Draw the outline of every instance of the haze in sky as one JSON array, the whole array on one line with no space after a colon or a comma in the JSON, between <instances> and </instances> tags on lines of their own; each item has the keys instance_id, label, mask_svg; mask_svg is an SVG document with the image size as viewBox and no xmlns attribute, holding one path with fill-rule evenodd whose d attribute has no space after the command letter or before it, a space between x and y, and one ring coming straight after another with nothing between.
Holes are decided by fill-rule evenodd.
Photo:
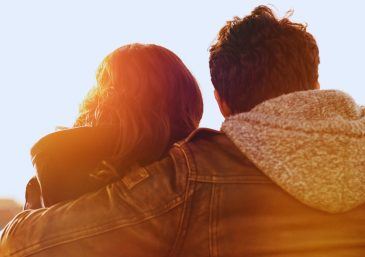
<instances>
[{"instance_id":1,"label":"haze in sky","mask_svg":"<svg viewBox=\"0 0 365 257\"><path fill-rule=\"evenodd\" d=\"M25 184L34 173L28 149L41 137L48 133L53 132L56 126L71 126L76 116L79 104L94 82L95 71L102 58L121 45L138 42L159 44L168 48L180 56L196 77L200 84L204 99L205 111L201 126L219 129L222 119L214 100L208 65L208 48L225 21L235 16L246 16L258 4L270 4L281 18L289 9L295 10L291 20L308 23L308 31L314 35L319 46L321 59L319 79L322 89L339 89L348 92L361 104L365 103L364 75L365 45L364 27L365 22L363 13L365 2L359 0L335 1L249 1L245 0L205 1L188 0L182 1L96 1L84 0L42 1L38 0L26 1L13 0L9 1L0 0L0 115L1 119L0 136L0 197L11 197L23 202Z\"/></svg>"}]
</instances>

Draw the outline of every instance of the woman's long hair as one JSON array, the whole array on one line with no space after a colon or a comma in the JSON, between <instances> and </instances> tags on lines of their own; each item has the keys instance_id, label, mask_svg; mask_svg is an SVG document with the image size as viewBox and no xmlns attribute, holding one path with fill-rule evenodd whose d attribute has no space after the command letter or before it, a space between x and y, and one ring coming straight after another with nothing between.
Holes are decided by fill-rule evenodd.
<instances>
[{"instance_id":1,"label":"woman's long hair","mask_svg":"<svg viewBox=\"0 0 365 257\"><path fill-rule=\"evenodd\" d=\"M106 57L99 66L96 77L96 84L87 95L80 107L80 113L74 125L75 127L82 126L111 126L117 129L114 154L111 158L120 166L124 168L136 163L145 164L161 157L174 142L182 139L198 127L203 110L202 96L196 80L180 59L171 51L160 46L154 45L130 44L117 49Z\"/></svg>"}]
</instances>

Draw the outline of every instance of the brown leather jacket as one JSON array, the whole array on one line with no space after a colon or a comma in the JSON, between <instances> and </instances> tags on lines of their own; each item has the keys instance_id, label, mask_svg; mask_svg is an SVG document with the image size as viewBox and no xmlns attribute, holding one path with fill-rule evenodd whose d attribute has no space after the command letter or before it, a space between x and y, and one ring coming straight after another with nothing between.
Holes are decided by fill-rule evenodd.
<instances>
[{"instance_id":1,"label":"brown leather jacket","mask_svg":"<svg viewBox=\"0 0 365 257\"><path fill-rule=\"evenodd\" d=\"M249 131L234 133L229 129L235 122L249 119L241 116L229 118L222 127L226 134L214 130L200 129L182 142L176 144L165 158L146 167L133 169L120 180L94 193L88 194L76 200L58 204L49 208L22 212L5 228L0 244L0 257L19 256L89 256L235 256L294 257L309 256L314 257L365 256L365 205L355 199L364 184L360 178L335 174L338 186L331 184L332 177L328 176L322 181L316 170L312 170L308 177L302 176L294 178L298 181L291 189L285 182L292 178L292 169L287 168L289 164L273 157L279 155L270 148L264 138L270 134L270 128L256 129L253 138L257 148L268 149L267 155L282 171L279 177L275 177L275 169L269 170L261 161L267 157L253 154L245 144ZM300 168L308 164L318 168L325 166L341 167L337 154L343 152L339 147L332 152L324 151L318 145L317 150L309 146L313 159L308 159L305 165L294 165ZM311 139L323 142L318 132L308 131L309 138L301 140L295 139L286 154L292 153L290 160L296 160L300 157L308 158L304 142ZM354 145L363 140L365 133L357 136L347 130L346 136ZM286 122L284 128L276 137L284 136L281 141L286 148L288 125ZM332 163L322 162L316 166L316 161L323 151L323 158L336 156ZM302 187L315 190L324 190L322 195L300 190ZM352 167L351 156L344 156L343 165ZM256 125L271 126L257 121L251 127L246 124L246 128L254 129ZM266 109L261 106L256 112L261 118ZM354 154L364 153L363 142ZM336 137L337 142L343 145L345 141L342 137ZM337 200L331 193L343 192ZM364 122L363 118L355 117L354 120ZM302 174L303 170L298 169L296 174ZM334 134L324 133L324 138ZM315 102L322 102L311 95ZM359 112L360 116L365 117L365 112ZM303 120L299 120L298 126L302 126ZM301 138L304 130L298 130ZM266 110L273 111L272 105ZM276 133L278 128L277 123L274 127ZM344 170L350 175L352 170ZM279 149L281 144L274 144ZM317 182L322 184L318 189ZM279 99L282 106L284 100ZM363 170L364 163L359 167ZM346 194L352 189L352 194Z\"/></svg>"},{"instance_id":2,"label":"brown leather jacket","mask_svg":"<svg viewBox=\"0 0 365 257\"><path fill-rule=\"evenodd\" d=\"M89 194L75 201L56 205L50 208L24 212L17 216L4 231L1 242L1 257L10 256L180 256L353 256L365 256L365 205L341 214L331 214L311 208L299 202L272 182L249 161L224 134L210 130L200 130L185 141L175 146L170 152L170 156L145 168L136 169L120 181L95 193Z\"/></svg>"}]
</instances>

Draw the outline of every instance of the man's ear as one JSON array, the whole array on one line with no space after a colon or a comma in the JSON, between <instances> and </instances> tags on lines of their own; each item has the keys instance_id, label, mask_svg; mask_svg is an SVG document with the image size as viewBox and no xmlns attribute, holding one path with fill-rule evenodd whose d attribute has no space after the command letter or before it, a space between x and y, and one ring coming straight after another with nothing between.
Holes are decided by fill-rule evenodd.
<instances>
[{"instance_id":1,"label":"man's ear","mask_svg":"<svg viewBox=\"0 0 365 257\"><path fill-rule=\"evenodd\" d=\"M214 90L214 92L215 98L218 104L220 111L224 118L228 117L228 116L232 115L232 111L231 110L227 104L220 96L217 90Z\"/></svg>"}]
</instances>

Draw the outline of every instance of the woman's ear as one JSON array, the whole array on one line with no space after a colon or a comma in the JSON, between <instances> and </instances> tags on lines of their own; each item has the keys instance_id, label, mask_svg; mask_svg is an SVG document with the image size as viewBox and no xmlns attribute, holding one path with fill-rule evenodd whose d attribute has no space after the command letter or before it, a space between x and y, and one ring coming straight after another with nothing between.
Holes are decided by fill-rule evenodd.
<instances>
[{"instance_id":1,"label":"woman's ear","mask_svg":"<svg viewBox=\"0 0 365 257\"><path fill-rule=\"evenodd\" d=\"M232 111L231 110L225 101L222 99L217 90L214 90L214 95L219 107L220 111L224 118L228 117L228 116L232 115Z\"/></svg>"}]
</instances>

